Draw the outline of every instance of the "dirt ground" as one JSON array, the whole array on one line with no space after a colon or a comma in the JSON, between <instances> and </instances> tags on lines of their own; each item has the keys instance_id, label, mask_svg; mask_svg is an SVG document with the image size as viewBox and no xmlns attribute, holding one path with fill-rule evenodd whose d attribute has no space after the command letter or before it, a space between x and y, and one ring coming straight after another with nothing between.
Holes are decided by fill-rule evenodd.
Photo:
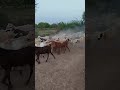
<instances>
[{"instance_id":1,"label":"dirt ground","mask_svg":"<svg viewBox=\"0 0 120 90\"><path fill-rule=\"evenodd\" d=\"M50 54L50 57L47 63L45 62L46 56L45 59L41 57L41 64L37 64L39 63L35 62L35 77L33 73L32 78L30 81L29 85L26 86L25 83L28 78L29 71L29 67L27 66L24 67L23 75L21 77L18 71L12 71L11 74L11 80L13 85L13 89L11 90L84 90L85 88L85 79L84 81L85 75L85 47L84 42L80 42L82 43L78 43L78 45L74 46L70 45L70 52L68 51L67 50L65 54L62 53L61 55L54 54L56 58L55 60ZM0 90L8 90L6 86L5 85L1 83L1 81L4 75L4 70L0 69ZM34 82L34 77L35 79L35 84ZM34 86L35 85L35 88Z\"/></svg>"},{"instance_id":2,"label":"dirt ground","mask_svg":"<svg viewBox=\"0 0 120 90\"><path fill-rule=\"evenodd\" d=\"M82 43L78 43L78 45L74 46L70 45L70 53L68 50L64 55L63 53L59 55L58 55L54 53L54 54L56 58L55 60L50 54L50 57L47 63L45 62L46 58L41 58L41 64L38 64L36 61L35 70L35 90L84 90L85 88L85 79L84 81L85 75L85 47L84 42L80 42Z\"/></svg>"}]
</instances>

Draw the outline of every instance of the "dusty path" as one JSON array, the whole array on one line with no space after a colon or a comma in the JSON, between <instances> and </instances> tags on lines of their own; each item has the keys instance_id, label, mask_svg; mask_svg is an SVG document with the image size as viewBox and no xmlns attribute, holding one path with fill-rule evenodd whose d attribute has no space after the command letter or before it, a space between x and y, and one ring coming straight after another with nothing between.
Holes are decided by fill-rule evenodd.
<instances>
[{"instance_id":1,"label":"dusty path","mask_svg":"<svg viewBox=\"0 0 120 90\"><path fill-rule=\"evenodd\" d=\"M36 90L82 90L86 89L83 87L85 86L84 83L85 83L84 79L84 75L85 57L84 45L83 43L78 47L79 46L74 47L70 47L71 51L72 52L68 52L68 50L65 54L57 55L55 53L56 59L52 59L54 58L50 55L49 61L46 64L45 59L43 59L41 60L41 64L38 65L36 62L35 72L36 88Z\"/></svg>"},{"instance_id":2,"label":"dusty path","mask_svg":"<svg viewBox=\"0 0 120 90\"><path fill-rule=\"evenodd\" d=\"M15 90L34 90L34 81L34 76L36 81L35 82L36 88L35 90L85 90L84 87L85 86L84 83L85 83L84 78L85 54L84 55L85 51L84 44L80 44L80 46L78 47L70 47L71 51L72 52L68 52L68 50L65 54L57 55L55 53L56 59L52 59L54 58L50 55L50 57L47 63L46 64L45 59L43 59L41 60L41 64L37 65L39 64L35 63L35 75L36 76L32 75L32 78L30 82L28 86L25 86L25 82L28 78L29 69L27 65L24 69L23 76L19 76L21 75L17 72L11 72L11 80L14 88L12 89ZM0 68L0 90L7 90L7 87L1 83L1 81L4 75L4 70L1 70Z\"/></svg>"}]
</instances>

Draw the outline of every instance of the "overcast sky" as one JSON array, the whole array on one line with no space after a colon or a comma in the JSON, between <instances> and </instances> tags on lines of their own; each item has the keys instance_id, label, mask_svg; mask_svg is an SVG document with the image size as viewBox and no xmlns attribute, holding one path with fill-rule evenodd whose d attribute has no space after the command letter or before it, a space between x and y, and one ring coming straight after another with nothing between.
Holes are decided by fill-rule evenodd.
<instances>
[{"instance_id":1,"label":"overcast sky","mask_svg":"<svg viewBox=\"0 0 120 90\"><path fill-rule=\"evenodd\" d=\"M81 18L83 13L85 10L85 0L36 0L36 3L38 3L36 8L35 19L35 23L44 22L53 23L57 23L62 21L63 22L68 22L72 20L76 20Z\"/></svg>"}]
</instances>

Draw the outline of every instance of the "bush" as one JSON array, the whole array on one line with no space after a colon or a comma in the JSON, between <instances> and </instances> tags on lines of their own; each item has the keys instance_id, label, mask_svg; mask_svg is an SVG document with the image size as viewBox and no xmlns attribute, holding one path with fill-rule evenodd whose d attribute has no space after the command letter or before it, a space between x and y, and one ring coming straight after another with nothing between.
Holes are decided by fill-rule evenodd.
<instances>
[{"instance_id":1,"label":"bush","mask_svg":"<svg viewBox=\"0 0 120 90\"><path fill-rule=\"evenodd\" d=\"M45 28L49 28L50 26L50 24L45 22L40 22L37 26L37 27L42 29Z\"/></svg>"}]
</instances>

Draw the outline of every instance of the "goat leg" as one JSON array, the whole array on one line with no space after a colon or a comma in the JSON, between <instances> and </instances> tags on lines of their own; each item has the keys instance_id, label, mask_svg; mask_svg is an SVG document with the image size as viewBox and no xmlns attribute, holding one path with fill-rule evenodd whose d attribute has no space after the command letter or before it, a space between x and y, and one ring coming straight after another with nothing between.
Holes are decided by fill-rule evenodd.
<instances>
[{"instance_id":1,"label":"goat leg","mask_svg":"<svg viewBox=\"0 0 120 90\"><path fill-rule=\"evenodd\" d=\"M35 60L39 63L37 64L40 64L39 55L37 55L37 59Z\"/></svg>"},{"instance_id":2,"label":"goat leg","mask_svg":"<svg viewBox=\"0 0 120 90\"><path fill-rule=\"evenodd\" d=\"M47 62L49 57L49 53L47 54L47 58L46 62Z\"/></svg>"},{"instance_id":3,"label":"goat leg","mask_svg":"<svg viewBox=\"0 0 120 90\"><path fill-rule=\"evenodd\" d=\"M31 75L32 77L33 69L33 65L32 64L28 66L30 66L30 75L26 83L27 86L30 81Z\"/></svg>"},{"instance_id":4,"label":"goat leg","mask_svg":"<svg viewBox=\"0 0 120 90\"><path fill-rule=\"evenodd\" d=\"M68 46L66 46L69 51L70 53L70 48L69 50Z\"/></svg>"},{"instance_id":5,"label":"goat leg","mask_svg":"<svg viewBox=\"0 0 120 90\"><path fill-rule=\"evenodd\" d=\"M51 54L54 58L55 60L55 57L52 52L50 52Z\"/></svg>"},{"instance_id":6,"label":"goat leg","mask_svg":"<svg viewBox=\"0 0 120 90\"><path fill-rule=\"evenodd\" d=\"M5 70L5 75L2 81L2 83L8 86L8 88L12 88L11 80L10 79L10 75L11 67L7 66L9 67L5 66L7 67L3 67ZM6 81L7 79L9 84L6 83Z\"/></svg>"}]
</instances>

